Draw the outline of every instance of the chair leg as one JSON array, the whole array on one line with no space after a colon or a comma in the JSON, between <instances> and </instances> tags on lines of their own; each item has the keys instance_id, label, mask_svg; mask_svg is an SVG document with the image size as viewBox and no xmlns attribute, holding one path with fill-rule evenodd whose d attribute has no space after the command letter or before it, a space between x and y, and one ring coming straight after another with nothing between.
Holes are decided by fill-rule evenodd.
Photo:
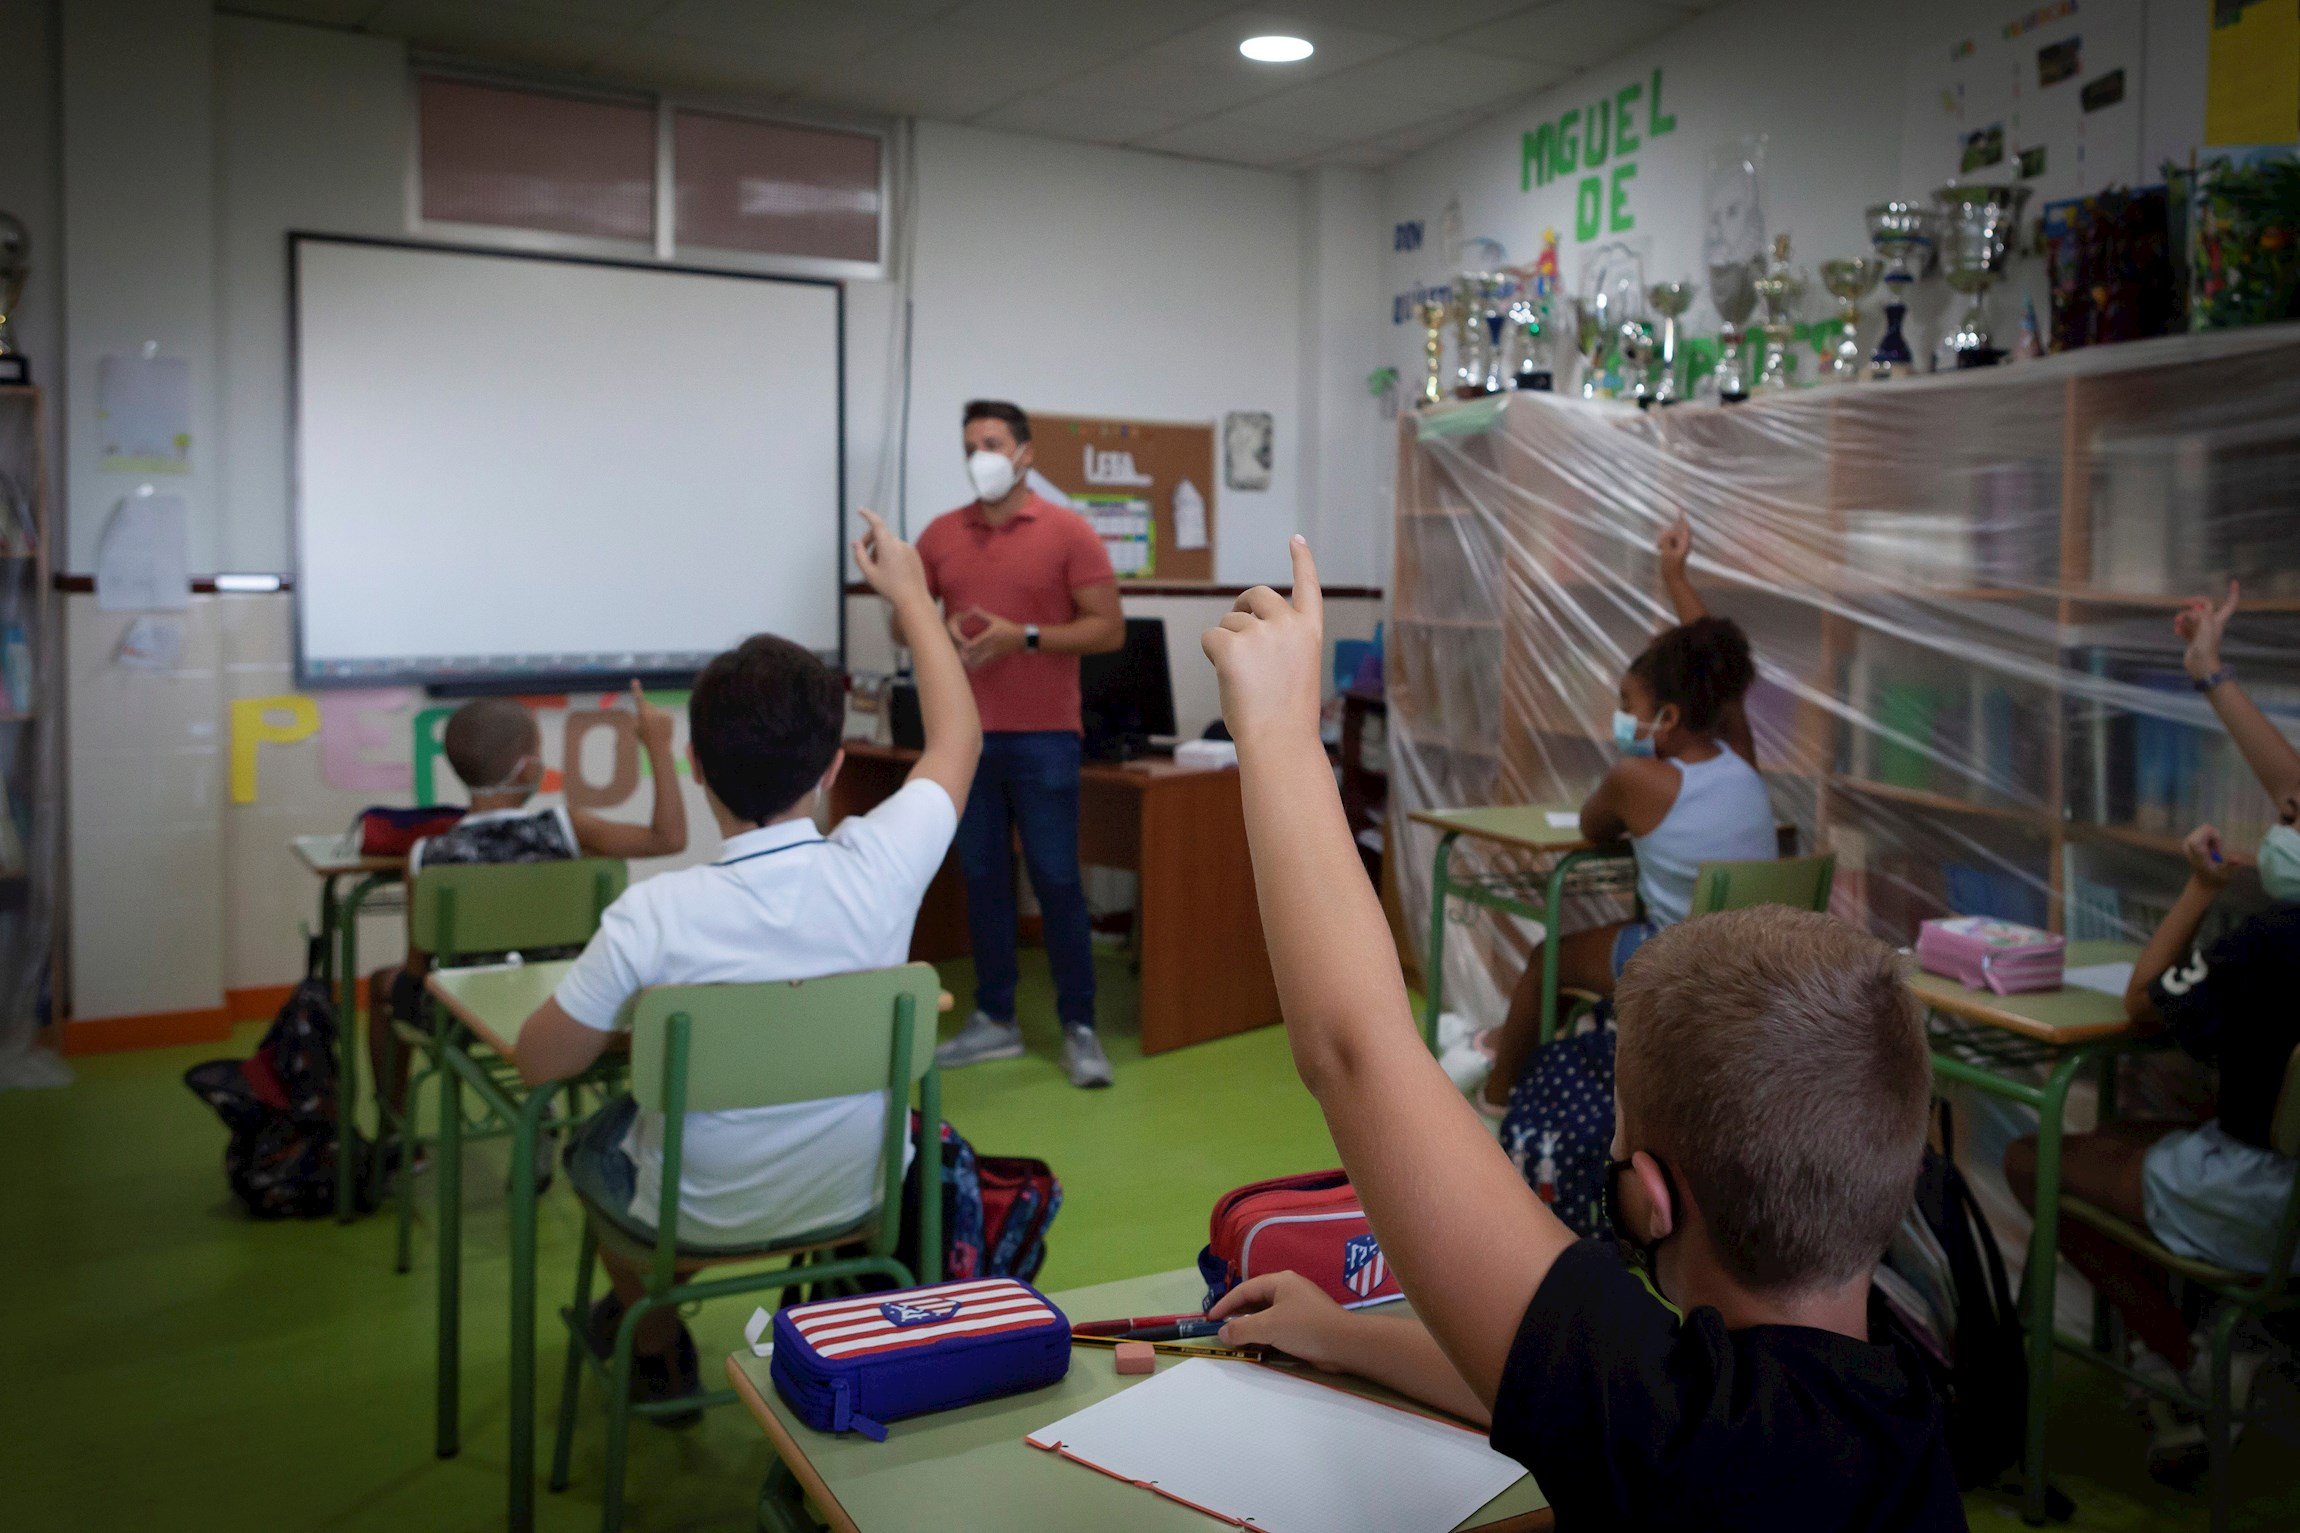
<instances>
[{"instance_id":1,"label":"chair leg","mask_svg":"<svg viewBox=\"0 0 2300 1533\"><path fill-rule=\"evenodd\" d=\"M415 1214L414 1162L422 1141L415 1129L416 1113L413 1105L419 1086L429 1080L431 1072L415 1072L411 1058L408 1094L404 1107L397 1117L397 1132L394 1138L399 1154L396 1194L397 1223L395 1271L405 1274L412 1268L412 1230Z\"/></svg>"},{"instance_id":2,"label":"chair leg","mask_svg":"<svg viewBox=\"0 0 2300 1533\"><path fill-rule=\"evenodd\" d=\"M2207 1419L2209 1457L2210 1527L2213 1533L2227 1533L2231 1517L2230 1458L2232 1443L2231 1354L2236 1330L2244 1314L2232 1305L2224 1307L2212 1330L2210 1398Z\"/></svg>"},{"instance_id":3,"label":"chair leg","mask_svg":"<svg viewBox=\"0 0 2300 1533\"><path fill-rule=\"evenodd\" d=\"M628 1446L635 1335L639 1322L656 1306L650 1297L643 1297L627 1309L619 1326L608 1381L608 1415L602 1507L602 1533L619 1533L623 1523L625 1474Z\"/></svg>"},{"instance_id":4,"label":"chair leg","mask_svg":"<svg viewBox=\"0 0 2300 1533\"><path fill-rule=\"evenodd\" d=\"M547 1487L554 1492L565 1490L570 1480L571 1447L587 1343L586 1330L591 1300L591 1287L596 1259L596 1237L587 1215L583 1224L578 1263L578 1272L570 1323L553 1458Z\"/></svg>"},{"instance_id":5,"label":"chair leg","mask_svg":"<svg viewBox=\"0 0 2300 1533\"><path fill-rule=\"evenodd\" d=\"M771 1466L762 1485L758 1501L757 1522L761 1533L815 1533L817 1526L806 1512L803 1489L785 1464L778 1458Z\"/></svg>"}]
</instances>

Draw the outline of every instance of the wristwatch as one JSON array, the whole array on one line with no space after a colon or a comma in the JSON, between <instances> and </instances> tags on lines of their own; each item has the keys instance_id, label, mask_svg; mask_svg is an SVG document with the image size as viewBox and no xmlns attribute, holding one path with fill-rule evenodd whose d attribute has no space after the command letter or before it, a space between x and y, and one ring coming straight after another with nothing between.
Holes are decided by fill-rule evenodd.
<instances>
[{"instance_id":1,"label":"wristwatch","mask_svg":"<svg viewBox=\"0 0 2300 1533\"><path fill-rule=\"evenodd\" d=\"M1025 624L1023 630L1023 646L1026 651L1037 652L1041 647L1041 634L1039 626L1035 624Z\"/></svg>"},{"instance_id":2,"label":"wristwatch","mask_svg":"<svg viewBox=\"0 0 2300 1533\"><path fill-rule=\"evenodd\" d=\"M2227 667L2223 666L2215 669L2206 676L2192 680L2192 685L2198 693L2209 694L2219 685L2231 679L2231 673Z\"/></svg>"}]
</instances>

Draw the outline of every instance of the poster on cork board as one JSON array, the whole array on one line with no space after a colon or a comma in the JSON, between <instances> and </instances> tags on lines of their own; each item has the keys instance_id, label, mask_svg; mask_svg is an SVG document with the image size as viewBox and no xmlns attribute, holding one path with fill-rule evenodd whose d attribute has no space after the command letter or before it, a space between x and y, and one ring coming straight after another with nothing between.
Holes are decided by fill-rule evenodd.
<instances>
[{"instance_id":1,"label":"poster on cork board","mask_svg":"<svg viewBox=\"0 0 2300 1533\"><path fill-rule=\"evenodd\" d=\"M1035 474L1099 531L1121 582L1209 582L1214 578L1216 522L1216 429L1213 423L1154 422L1044 414L1032 411Z\"/></svg>"}]
</instances>

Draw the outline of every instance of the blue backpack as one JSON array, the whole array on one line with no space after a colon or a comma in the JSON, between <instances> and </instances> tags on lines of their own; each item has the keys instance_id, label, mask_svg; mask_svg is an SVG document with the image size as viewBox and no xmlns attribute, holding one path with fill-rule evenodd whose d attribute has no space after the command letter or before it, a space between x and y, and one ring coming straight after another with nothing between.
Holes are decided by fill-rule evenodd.
<instances>
[{"instance_id":1,"label":"blue backpack","mask_svg":"<svg viewBox=\"0 0 2300 1533\"><path fill-rule=\"evenodd\" d=\"M1614 1128L1615 1034L1607 1006L1599 1011L1599 1025L1590 1031L1557 1038L1535 1051L1512 1090L1499 1141L1530 1186L1578 1236L1611 1238L1612 1230L1605 1213L1605 1173Z\"/></svg>"}]
</instances>

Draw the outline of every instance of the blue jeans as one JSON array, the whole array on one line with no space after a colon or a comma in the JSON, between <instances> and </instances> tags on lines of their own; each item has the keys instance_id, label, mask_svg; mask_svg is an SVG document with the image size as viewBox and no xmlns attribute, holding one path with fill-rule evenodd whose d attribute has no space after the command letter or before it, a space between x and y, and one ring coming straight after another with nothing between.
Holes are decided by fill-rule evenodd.
<instances>
[{"instance_id":1,"label":"blue jeans","mask_svg":"<svg viewBox=\"0 0 2300 1533\"><path fill-rule=\"evenodd\" d=\"M981 758L954 841L964 877L976 981L976 1008L996 1020L1013 1020L1019 975L1012 842L1018 830L1030 881L1041 908L1045 941L1056 986L1058 1014L1064 1026L1094 1026L1094 979L1089 922L1078 854L1081 738L1067 731L985 732Z\"/></svg>"}]
</instances>

